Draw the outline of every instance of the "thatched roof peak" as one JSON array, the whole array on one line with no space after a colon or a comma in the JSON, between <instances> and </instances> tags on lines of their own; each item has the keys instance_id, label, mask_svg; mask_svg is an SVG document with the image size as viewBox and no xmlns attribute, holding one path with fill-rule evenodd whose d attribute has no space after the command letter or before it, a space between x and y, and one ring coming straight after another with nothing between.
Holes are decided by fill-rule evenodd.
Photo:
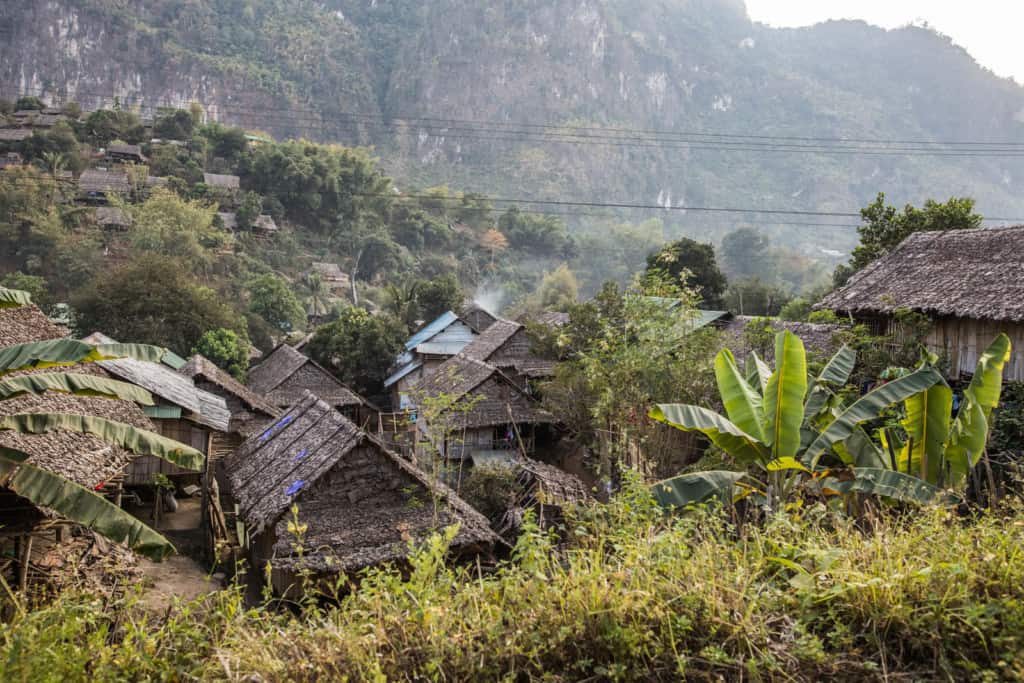
<instances>
[{"instance_id":1,"label":"thatched roof peak","mask_svg":"<svg viewBox=\"0 0 1024 683\"><path fill-rule=\"evenodd\" d=\"M815 308L854 314L890 314L899 309L911 309L930 315L1001 321L1024 321L1024 229L1024 225L1014 227L926 232L912 234L890 253L872 263L851 278L847 284L826 296Z\"/></svg>"},{"instance_id":2,"label":"thatched roof peak","mask_svg":"<svg viewBox=\"0 0 1024 683\"><path fill-rule=\"evenodd\" d=\"M250 437L226 463L233 491L239 503L240 516L253 536L275 527L293 504L298 506L315 547L307 561L315 566L327 557L337 560L333 570L349 570L383 561L398 559L408 551L408 542L393 543L398 530L406 530L415 538L424 532L457 523L461 526L454 544L491 543L495 538L486 519L449 489L363 431L320 398L308 392L286 414L260 434ZM439 503L439 520L435 521L433 505L396 505L372 499L362 500L361 495L367 477L376 478L395 478L389 494L406 487L406 481ZM323 499L363 501L345 508L317 505ZM287 555L276 562L279 567L289 564ZM362 459L355 460L357 449L362 449ZM367 455L375 464L366 462Z\"/></svg>"},{"instance_id":3,"label":"thatched roof peak","mask_svg":"<svg viewBox=\"0 0 1024 683\"><path fill-rule=\"evenodd\" d=\"M195 353L177 372L194 381L198 378L210 382L238 399L251 410L261 413L268 417L277 417L281 416L281 410L272 404L264 397L247 387L203 356Z\"/></svg>"},{"instance_id":4,"label":"thatched roof peak","mask_svg":"<svg viewBox=\"0 0 1024 683\"><path fill-rule=\"evenodd\" d=\"M312 391L335 407L369 405L368 401L350 389L325 368L288 344L280 344L265 360L250 369L247 382L249 388L265 397L276 406L288 407L302 398L306 390Z\"/></svg>"}]
</instances>

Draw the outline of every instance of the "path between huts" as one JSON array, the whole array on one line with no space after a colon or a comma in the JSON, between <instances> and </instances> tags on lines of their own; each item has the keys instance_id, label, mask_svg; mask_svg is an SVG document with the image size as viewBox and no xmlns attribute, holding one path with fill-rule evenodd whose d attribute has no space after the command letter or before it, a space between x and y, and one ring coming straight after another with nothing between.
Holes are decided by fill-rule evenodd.
<instances>
[{"instance_id":1,"label":"path between huts","mask_svg":"<svg viewBox=\"0 0 1024 683\"><path fill-rule=\"evenodd\" d=\"M210 577L203 567L189 557L178 555L174 555L159 563L143 558L139 559L138 568L141 572L144 586L141 600L144 606L156 612L164 611L173 604L175 597L186 602L215 592L220 589L220 582Z\"/></svg>"}]
</instances>

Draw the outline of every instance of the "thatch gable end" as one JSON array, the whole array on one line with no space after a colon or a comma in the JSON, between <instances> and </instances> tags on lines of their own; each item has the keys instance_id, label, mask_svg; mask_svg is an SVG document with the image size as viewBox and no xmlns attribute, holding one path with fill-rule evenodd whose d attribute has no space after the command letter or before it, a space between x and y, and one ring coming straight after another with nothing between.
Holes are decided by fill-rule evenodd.
<instances>
[{"instance_id":1,"label":"thatch gable end","mask_svg":"<svg viewBox=\"0 0 1024 683\"><path fill-rule=\"evenodd\" d=\"M722 330L723 337L722 346L729 349L739 361L743 362L752 350L763 355L763 359L770 364L774 362L774 338L769 338L767 346L761 349L753 348L748 333L751 323L757 323L767 330L772 337L779 332L788 331L800 338L803 342L807 352L830 358L840 348L841 344L837 336L843 329L842 325L787 321L775 318L744 316L734 316Z\"/></svg>"},{"instance_id":2,"label":"thatch gable end","mask_svg":"<svg viewBox=\"0 0 1024 683\"><path fill-rule=\"evenodd\" d=\"M815 308L859 315L886 315L901 309L910 309L937 317L952 317L996 321L1024 322L1024 226L915 233L907 238L889 254L877 260L852 277L847 284L826 296Z\"/></svg>"},{"instance_id":3,"label":"thatch gable end","mask_svg":"<svg viewBox=\"0 0 1024 683\"><path fill-rule=\"evenodd\" d=\"M459 529L453 547L490 543L496 539L486 520L448 489L393 452L314 395L308 394L266 431L247 440L227 463L232 489L239 505L239 515L248 528L250 539L271 531L272 546L266 549L275 568L307 568L322 572L345 572L407 556L410 541L422 541L435 530L458 523ZM298 506L300 521L307 526L305 541L309 549L301 560L295 554L287 528L291 505ZM440 504L435 518L434 500Z\"/></svg>"},{"instance_id":4,"label":"thatch gable end","mask_svg":"<svg viewBox=\"0 0 1024 683\"><path fill-rule=\"evenodd\" d=\"M272 404L286 409L304 397L306 391L313 392L334 407L359 406L369 405L367 401L351 390L324 368L311 359L287 344L281 344L261 363L250 369L247 383L250 389L265 396Z\"/></svg>"},{"instance_id":5,"label":"thatch gable end","mask_svg":"<svg viewBox=\"0 0 1024 683\"><path fill-rule=\"evenodd\" d=\"M231 414L231 431L249 435L256 425L261 425L264 421L280 417L282 413L280 408L272 404L269 400L247 387L202 355L196 354L183 366L177 372L190 379L200 388L223 397Z\"/></svg>"},{"instance_id":6,"label":"thatch gable end","mask_svg":"<svg viewBox=\"0 0 1024 683\"><path fill-rule=\"evenodd\" d=\"M519 424L548 424L557 422L555 417L541 408L538 401L524 392L511 378L494 366L459 354L444 362L435 372L415 385L412 394L427 397L443 397L459 412L455 420L456 426L471 429L508 424L512 422ZM467 411L460 408L460 402L469 407Z\"/></svg>"}]
</instances>

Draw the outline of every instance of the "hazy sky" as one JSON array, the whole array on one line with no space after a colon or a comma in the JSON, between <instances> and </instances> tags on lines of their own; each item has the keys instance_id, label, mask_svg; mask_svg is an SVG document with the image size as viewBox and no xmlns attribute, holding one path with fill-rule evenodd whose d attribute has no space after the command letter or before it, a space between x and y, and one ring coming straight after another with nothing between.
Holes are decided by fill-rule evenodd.
<instances>
[{"instance_id":1,"label":"hazy sky","mask_svg":"<svg viewBox=\"0 0 1024 683\"><path fill-rule=\"evenodd\" d=\"M1024 85L1024 42L1021 37L1024 23L1024 0L746 0L751 19L775 26L805 26L831 19L859 19L888 28L924 21L968 50L977 61L1001 76L1011 76Z\"/></svg>"}]
</instances>

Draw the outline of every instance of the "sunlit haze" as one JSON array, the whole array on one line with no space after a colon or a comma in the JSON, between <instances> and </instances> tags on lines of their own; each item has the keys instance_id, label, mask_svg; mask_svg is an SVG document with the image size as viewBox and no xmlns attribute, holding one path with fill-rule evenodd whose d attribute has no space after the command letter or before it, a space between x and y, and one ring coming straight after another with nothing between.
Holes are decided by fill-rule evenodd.
<instances>
[{"instance_id":1,"label":"sunlit haze","mask_svg":"<svg viewBox=\"0 0 1024 683\"><path fill-rule=\"evenodd\" d=\"M831 19L858 19L887 28L894 28L911 23L919 25L926 22L964 48L981 64L1001 76L1012 77L1024 84L1024 47L1021 43L1020 28L1024 21L1024 0L975 0L968 2L961 0L746 0L751 19L775 26L793 27L810 25Z\"/></svg>"}]
</instances>

